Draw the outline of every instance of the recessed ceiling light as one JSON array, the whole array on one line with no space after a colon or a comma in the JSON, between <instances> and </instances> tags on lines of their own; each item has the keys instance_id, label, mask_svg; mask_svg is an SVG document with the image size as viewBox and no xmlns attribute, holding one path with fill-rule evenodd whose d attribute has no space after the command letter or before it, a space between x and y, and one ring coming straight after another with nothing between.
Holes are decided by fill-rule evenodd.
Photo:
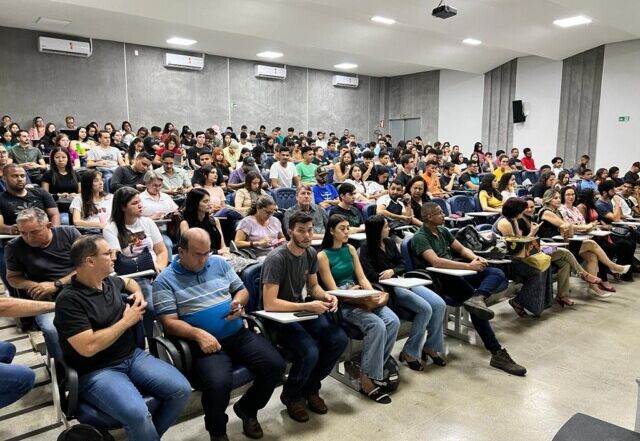
<instances>
[{"instance_id":1,"label":"recessed ceiling light","mask_svg":"<svg viewBox=\"0 0 640 441\"><path fill-rule=\"evenodd\" d=\"M266 51L256 54L256 56L264 58L268 58L272 59L279 58L283 56L283 53L271 51Z\"/></svg>"},{"instance_id":2,"label":"recessed ceiling light","mask_svg":"<svg viewBox=\"0 0 640 441\"><path fill-rule=\"evenodd\" d=\"M37 24L48 26L67 26L72 23L70 22L72 21L60 19L56 19L44 17L39 17L36 21Z\"/></svg>"},{"instance_id":3,"label":"recessed ceiling light","mask_svg":"<svg viewBox=\"0 0 640 441\"><path fill-rule=\"evenodd\" d=\"M478 45L482 44L482 41L472 38L467 38L463 40L463 43L470 45Z\"/></svg>"},{"instance_id":4,"label":"recessed ceiling light","mask_svg":"<svg viewBox=\"0 0 640 441\"><path fill-rule=\"evenodd\" d=\"M591 23L593 21L587 17L582 15L578 15L578 16L561 19L556 20L552 23L555 25L564 28Z\"/></svg>"},{"instance_id":5,"label":"recessed ceiling light","mask_svg":"<svg viewBox=\"0 0 640 441\"><path fill-rule=\"evenodd\" d=\"M358 65L357 64L349 63L342 63L334 65L334 68L341 69L354 69L358 67Z\"/></svg>"},{"instance_id":6,"label":"recessed ceiling light","mask_svg":"<svg viewBox=\"0 0 640 441\"><path fill-rule=\"evenodd\" d=\"M391 25L395 23L396 21L393 19L380 16L375 16L371 17L371 21L372 21L388 25Z\"/></svg>"},{"instance_id":7,"label":"recessed ceiling light","mask_svg":"<svg viewBox=\"0 0 640 441\"><path fill-rule=\"evenodd\" d=\"M177 37L173 37L165 41L169 44L188 46L195 44L197 42L196 40Z\"/></svg>"}]
</instances>

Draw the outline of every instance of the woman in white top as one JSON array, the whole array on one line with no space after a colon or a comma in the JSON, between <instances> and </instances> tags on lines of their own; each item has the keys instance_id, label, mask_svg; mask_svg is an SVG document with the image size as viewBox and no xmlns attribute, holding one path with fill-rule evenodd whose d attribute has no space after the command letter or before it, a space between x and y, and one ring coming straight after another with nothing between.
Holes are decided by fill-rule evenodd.
<instances>
[{"instance_id":1,"label":"woman in white top","mask_svg":"<svg viewBox=\"0 0 640 441\"><path fill-rule=\"evenodd\" d=\"M136 257L148 249L153 259L155 270L158 274L168 265L168 252L160 232L156 224L150 219L142 216L142 205L138 191L129 187L122 187L114 193L111 221L103 230L103 236L109 245L112 254L121 254L128 257ZM147 309L143 318L145 331L148 337L152 336L155 317L153 310L153 304L151 278L146 277L134 277L140 287L147 302Z\"/></svg>"},{"instance_id":2,"label":"woman in white top","mask_svg":"<svg viewBox=\"0 0 640 441\"><path fill-rule=\"evenodd\" d=\"M154 220L162 219L165 215L178 209L177 205L169 195L161 191L163 180L162 176L154 171L149 171L144 178L144 183L146 190L140 194L143 207L143 216L148 217Z\"/></svg>"},{"instance_id":3,"label":"woman in white top","mask_svg":"<svg viewBox=\"0 0 640 441\"><path fill-rule=\"evenodd\" d=\"M362 179L363 170L359 164L354 164L351 169L349 175L349 179L346 180L345 183L351 183L355 188L355 202L368 203L369 199L367 196L367 190L364 182Z\"/></svg>"},{"instance_id":4,"label":"woman in white top","mask_svg":"<svg viewBox=\"0 0 640 441\"><path fill-rule=\"evenodd\" d=\"M194 187L199 187L204 189L210 194L211 212L213 215L226 207L224 191L221 187L217 185L218 179L218 173L217 168L211 165L207 165L201 168L201 172L195 175Z\"/></svg>"},{"instance_id":5,"label":"woman in white top","mask_svg":"<svg viewBox=\"0 0 640 441\"><path fill-rule=\"evenodd\" d=\"M81 178L81 194L74 197L70 206L70 211L74 225L80 227L87 227L102 228L106 226L111 214L112 203L113 195L104 193L104 185L101 173L94 169L89 169L84 172Z\"/></svg>"},{"instance_id":6,"label":"woman in white top","mask_svg":"<svg viewBox=\"0 0 640 441\"><path fill-rule=\"evenodd\" d=\"M514 174L509 172L505 172L501 177L498 184L498 190L502 196L502 200L505 201L512 197L518 197L516 191L516 179Z\"/></svg>"},{"instance_id":7,"label":"woman in white top","mask_svg":"<svg viewBox=\"0 0 640 441\"><path fill-rule=\"evenodd\" d=\"M367 190L366 194L369 199L375 200L389 193L387 188L389 173L387 167L381 167L376 176L374 181L366 181Z\"/></svg>"}]
</instances>

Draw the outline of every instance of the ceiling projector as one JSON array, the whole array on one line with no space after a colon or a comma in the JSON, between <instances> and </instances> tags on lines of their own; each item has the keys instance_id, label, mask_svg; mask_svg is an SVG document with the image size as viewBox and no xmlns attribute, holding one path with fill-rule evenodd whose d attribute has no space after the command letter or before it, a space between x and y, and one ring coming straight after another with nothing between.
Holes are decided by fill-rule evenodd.
<instances>
[{"instance_id":1,"label":"ceiling projector","mask_svg":"<svg viewBox=\"0 0 640 441\"><path fill-rule=\"evenodd\" d=\"M432 11L432 15L437 18L446 19L457 15L457 9L451 6L445 5L441 3Z\"/></svg>"}]
</instances>

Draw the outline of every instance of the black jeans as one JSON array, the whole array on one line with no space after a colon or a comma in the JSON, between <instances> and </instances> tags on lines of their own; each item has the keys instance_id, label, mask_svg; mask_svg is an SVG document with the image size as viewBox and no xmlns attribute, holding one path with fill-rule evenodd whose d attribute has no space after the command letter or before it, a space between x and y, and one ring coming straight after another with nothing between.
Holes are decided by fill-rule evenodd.
<instances>
[{"instance_id":1,"label":"black jeans","mask_svg":"<svg viewBox=\"0 0 640 441\"><path fill-rule=\"evenodd\" d=\"M292 365L282 393L288 399L295 401L301 399L307 394L315 394L320 390L321 382L331 371L339 358L343 353L349 340L342 328L328 320L326 316L320 315L317 319L286 324L272 323L277 334L277 342L292 353Z\"/></svg>"},{"instance_id":2,"label":"black jeans","mask_svg":"<svg viewBox=\"0 0 640 441\"><path fill-rule=\"evenodd\" d=\"M212 435L220 435L225 434L228 417L225 412L229 402L232 389L232 375L234 363L244 366L256 375L252 385L239 401L239 406L245 414L251 417L256 417L258 411L266 405L278 383L281 379L286 367L285 362L274 347L265 338L243 328L232 336L218 340L222 347L221 351L210 354L203 354L197 344L192 345L195 360L194 364L195 372L201 382L202 396L201 400L205 415L205 428Z\"/></svg>"},{"instance_id":3,"label":"black jeans","mask_svg":"<svg viewBox=\"0 0 640 441\"><path fill-rule=\"evenodd\" d=\"M475 295L481 295L485 298L492 294L505 289L508 283L503 272L496 268L490 267L472 276L462 277L452 276L437 274L436 276L441 282L440 294L448 305L457 306ZM493 353L501 348L501 346L495 334L489 321L481 319L470 313L471 320L486 349Z\"/></svg>"}]
</instances>

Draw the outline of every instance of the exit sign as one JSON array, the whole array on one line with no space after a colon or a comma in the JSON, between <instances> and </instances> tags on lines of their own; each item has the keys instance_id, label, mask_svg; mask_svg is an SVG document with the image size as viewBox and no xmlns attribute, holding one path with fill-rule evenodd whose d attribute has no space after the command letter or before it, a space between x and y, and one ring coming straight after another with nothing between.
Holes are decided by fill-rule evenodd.
<instances>
[{"instance_id":1,"label":"exit sign","mask_svg":"<svg viewBox=\"0 0 640 441\"><path fill-rule=\"evenodd\" d=\"M619 116L618 119L619 122L629 122L630 118L630 116Z\"/></svg>"}]
</instances>

